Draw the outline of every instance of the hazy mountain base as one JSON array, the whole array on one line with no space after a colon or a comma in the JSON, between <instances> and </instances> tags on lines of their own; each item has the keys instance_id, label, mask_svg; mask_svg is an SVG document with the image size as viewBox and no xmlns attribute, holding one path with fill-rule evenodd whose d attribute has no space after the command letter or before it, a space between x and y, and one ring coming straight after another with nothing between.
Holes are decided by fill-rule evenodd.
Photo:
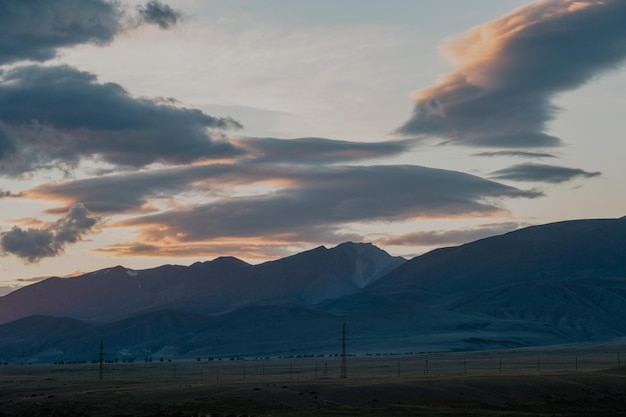
<instances>
[{"instance_id":1,"label":"hazy mountain base","mask_svg":"<svg viewBox=\"0 0 626 417\"><path fill-rule=\"evenodd\" d=\"M516 320L488 321L484 318L443 312L425 306L407 311L402 315L394 315L393 311L345 315L338 315L304 308L280 306L254 306L215 318L178 312L156 312L112 323L96 325L73 320L47 317L32 317L0 326L0 361L23 362L90 361L97 358L100 341L104 341L106 358L120 360L153 358L239 357L336 354L339 350L339 331L343 322L348 321L349 337L348 345L351 353L371 353L440 352L548 345L578 341L577 337L567 337L566 331L557 325Z\"/></svg>"},{"instance_id":2,"label":"hazy mountain base","mask_svg":"<svg viewBox=\"0 0 626 417\"><path fill-rule=\"evenodd\" d=\"M603 284L593 288L588 284L561 282L522 286L513 286L467 294L426 298L418 292L379 294L368 291L311 306L283 305L255 305L217 316L209 316L178 311L157 311L109 323L92 323L71 319L42 316L30 317L0 326L0 361L22 362L89 361L97 357L98 345L104 341L108 358L143 360L148 357L187 358L215 356L317 355L338 353L339 333L343 323L348 323L349 349L354 353L385 353L453 351L538 346L612 339L626 334L625 324L621 321L624 279L599 281Z\"/></svg>"}]
</instances>

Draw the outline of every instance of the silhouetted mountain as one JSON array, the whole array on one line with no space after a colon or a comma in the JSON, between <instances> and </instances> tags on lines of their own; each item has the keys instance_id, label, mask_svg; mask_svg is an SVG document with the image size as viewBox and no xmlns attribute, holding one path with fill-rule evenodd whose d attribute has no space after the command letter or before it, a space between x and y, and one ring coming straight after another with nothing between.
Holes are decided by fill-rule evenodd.
<instances>
[{"instance_id":1,"label":"silhouetted mountain","mask_svg":"<svg viewBox=\"0 0 626 417\"><path fill-rule=\"evenodd\" d=\"M459 293L519 283L555 281L603 277L626 277L626 217L618 219L603 219L567 221L531 227L484 239L457 247L438 249L408 261L373 286L380 291L403 291L406 286L446 294Z\"/></svg>"},{"instance_id":2,"label":"silhouetted mountain","mask_svg":"<svg viewBox=\"0 0 626 417\"><path fill-rule=\"evenodd\" d=\"M569 221L531 227L451 248L438 249L408 261L369 287L367 293L384 294L391 299L411 297L420 303L469 318L459 329L475 329L471 332L457 332L454 326L439 326L438 331L455 335L457 348L511 346L573 342L606 339L626 335L626 325L621 318L626 300L626 218Z\"/></svg>"},{"instance_id":3,"label":"silhouetted mountain","mask_svg":"<svg viewBox=\"0 0 626 417\"><path fill-rule=\"evenodd\" d=\"M29 315L51 315L96 320L108 320L148 311L177 302L186 297L192 297L201 291L207 292L207 303L217 298L215 294L227 283L228 277L239 275L244 270L253 266L232 258L219 258L210 262L194 264L188 267L168 265L143 271L135 271L119 266L90 273L74 278L51 278L17 290L0 298L0 321L4 322Z\"/></svg>"},{"instance_id":4,"label":"silhouetted mountain","mask_svg":"<svg viewBox=\"0 0 626 417\"><path fill-rule=\"evenodd\" d=\"M311 304L326 299L354 293L404 262L403 258L394 257L370 244L346 243L331 249L321 247L286 258L258 265L251 265L232 257L222 257L209 262L196 263L188 267L168 265L152 269L136 271L119 266L90 273L74 278L51 278L17 290L0 298L0 323L32 315L46 315L108 321L146 312L165 309L211 314L229 311L256 303L298 303Z\"/></svg>"},{"instance_id":5,"label":"silhouetted mountain","mask_svg":"<svg viewBox=\"0 0 626 417\"><path fill-rule=\"evenodd\" d=\"M626 335L626 322L622 318L626 297L626 218L569 221L528 228L452 248L438 249L404 263L371 245L347 243L331 249L321 247L283 259L254 266L229 257L185 267L169 266L143 271L131 271L119 266L73 279L51 279L0 298L0 314L41 314L38 308L76 318L109 318L108 322L84 322L66 318L30 317L0 326L0 360L88 359L94 356L100 340L104 340L108 354L120 358L221 356L338 353L338 337L342 324L347 322L352 352L389 352L459 350L531 346L604 340ZM33 305L40 301L44 308Z\"/></svg>"}]
</instances>

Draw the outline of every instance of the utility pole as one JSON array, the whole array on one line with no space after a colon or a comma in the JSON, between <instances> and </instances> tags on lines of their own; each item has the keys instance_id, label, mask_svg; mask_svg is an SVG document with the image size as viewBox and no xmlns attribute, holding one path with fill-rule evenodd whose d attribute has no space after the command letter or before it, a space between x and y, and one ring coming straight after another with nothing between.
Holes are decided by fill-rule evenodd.
<instances>
[{"instance_id":1,"label":"utility pole","mask_svg":"<svg viewBox=\"0 0 626 417\"><path fill-rule=\"evenodd\" d=\"M103 349L103 342L102 339L100 344L99 359L99 380L102 381L104 377L104 365L103 356L104 358Z\"/></svg>"},{"instance_id":2,"label":"utility pole","mask_svg":"<svg viewBox=\"0 0 626 417\"><path fill-rule=\"evenodd\" d=\"M341 343L342 341L341 363L341 373L340 378L344 379L347 378L347 361L346 346L346 342L348 339L346 337L346 325L347 324L343 323L342 332Z\"/></svg>"}]
</instances>

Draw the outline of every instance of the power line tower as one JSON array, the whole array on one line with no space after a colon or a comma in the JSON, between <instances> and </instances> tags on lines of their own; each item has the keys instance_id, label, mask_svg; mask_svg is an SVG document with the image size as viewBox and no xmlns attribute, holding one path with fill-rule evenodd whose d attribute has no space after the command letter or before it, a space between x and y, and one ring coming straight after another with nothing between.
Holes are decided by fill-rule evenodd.
<instances>
[{"instance_id":1,"label":"power line tower","mask_svg":"<svg viewBox=\"0 0 626 417\"><path fill-rule=\"evenodd\" d=\"M342 332L341 343L342 341L341 363L341 371L340 378L344 379L347 378L347 362L346 345L346 341L350 339L346 339L346 325L347 324L343 323Z\"/></svg>"},{"instance_id":2,"label":"power line tower","mask_svg":"<svg viewBox=\"0 0 626 417\"><path fill-rule=\"evenodd\" d=\"M99 380L101 380L102 381L104 377L104 364L103 357L104 359L103 348L103 342L102 340L100 344L99 357Z\"/></svg>"}]
</instances>

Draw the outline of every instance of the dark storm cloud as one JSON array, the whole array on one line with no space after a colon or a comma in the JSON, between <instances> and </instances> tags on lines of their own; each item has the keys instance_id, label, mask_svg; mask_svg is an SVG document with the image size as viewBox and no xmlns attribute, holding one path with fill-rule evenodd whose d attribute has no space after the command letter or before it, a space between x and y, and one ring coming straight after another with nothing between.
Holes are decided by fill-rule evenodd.
<instances>
[{"instance_id":1,"label":"dark storm cloud","mask_svg":"<svg viewBox=\"0 0 626 417\"><path fill-rule=\"evenodd\" d=\"M365 166L361 167L327 167L323 170L315 169L286 171L283 175L295 182L293 186L259 196L232 197L210 203L122 221L119 225L145 227L143 234L148 239L159 240L154 231L158 229L160 235L175 236L182 241L194 241L227 237L267 237L290 236L294 237L331 236L341 227L353 222L390 221L421 217L444 217L460 215L493 213L502 210L494 205L494 200L517 197L534 198L539 194L524 191L463 173L415 166Z\"/></svg>"},{"instance_id":2,"label":"dark storm cloud","mask_svg":"<svg viewBox=\"0 0 626 417\"><path fill-rule=\"evenodd\" d=\"M159 26L163 29L166 29L177 24L182 18L182 13L173 9L169 5L161 3L157 0L149 0L145 6L138 6L137 9L140 16L146 23L155 24Z\"/></svg>"},{"instance_id":3,"label":"dark storm cloud","mask_svg":"<svg viewBox=\"0 0 626 417\"><path fill-rule=\"evenodd\" d=\"M0 116L5 125L0 140L5 150L0 162L0 174L15 175L61 164L74 165L82 158L95 158L117 166L140 167L156 162L168 164L182 164L212 158L228 157L238 154L239 150L221 138L219 133L211 133L210 129L240 128L240 124L232 119L212 117L199 110L160 104L152 100L131 97L119 84L97 82L95 75L65 66L44 67L35 65L18 67L5 71L0 77Z\"/></svg>"},{"instance_id":4,"label":"dark storm cloud","mask_svg":"<svg viewBox=\"0 0 626 417\"><path fill-rule=\"evenodd\" d=\"M3 124L0 119L0 160L6 156L14 152L15 150L15 143L5 128ZM0 71L0 77L3 75Z\"/></svg>"},{"instance_id":5,"label":"dark storm cloud","mask_svg":"<svg viewBox=\"0 0 626 417\"><path fill-rule=\"evenodd\" d=\"M498 157L502 156L507 157L536 158L556 158L556 156L552 154L548 153L533 152L517 151L497 151L495 152L482 152L474 154L472 156L487 157Z\"/></svg>"},{"instance_id":6,"label":"dark storm cloud","mask_svg":"<svg viewBox=\"0 0 626 417\"><path fill-rule=\"evenodd\" d=\"M545 133L547 123L554 118L559 109L551 102L556 94L579 87L598 75L614 68L626 57L626 1L620 0L588 1L552 0L538 2L519 9L499 19L476 27L467 33L453 39L447 44L445 50L455 65L455 71L442 78L436 85L418 92L414 115L398 132L409 135L425 135L439 137L450 143L481 147L496 147L517 148L558 146L562 140Z\"/></svg>"},{"instance_id":7,"label":"dark storm cloud","mask_svg":"<svg viewBox=\"0 0 626 417\"><path fill-rule=\"evenodd\" d=\"M474 241L488 237L503 234L518 229L520 224L512 222L491 224L469 229L449 230L421 231L400 235L378 242L385 245L410 246L427 246L450 245L458 245Z\"/></svg>"},{"instance_id":8,"label":"dark storm cloud","mask_svg":"<svg viewBox=\"0 0 626 417\"><path fill-rule=\"evenodd\" d=\"M581 169L556 166L540 164L520 164L514 166L496 171L491 173L490 178L504 180L521 181L555 183L560 183L570 181L576 178L590 178L600 176L601 172L588 172Z\"/></svg>"},{"instance_id":9,"label":"dark storm cloud","mask_svg":"<svg viewBox=\"0 0 626 417\"><path fill-rule=\"evenodd\" d=\"M54 57L58 48L86 43L104 44L111 41L117 32L121 30L120 21L122 13L118 3L100 0L0 0L0 65L23 60L43 61Z\"/></svg>"},{"instance_id":10,"label":"dark storm cloud","mask_svg":"<svg viewBox=\"0 0 626 417\"><path fill-rule=\"evenodd\" d=\"M287 140L272 138L246 138L236 141L239 145L247 149L252 157L264 162L297 163L333 163L377 158L398 155L409 150L413 142L407 141L394 141L367 143L343 141L320 138L302 138Z\"/></svg>"},{"instance_id":11,"label":"dark storm cloud","mask_svg":"<svg viewBox=\"0 0 626 417\"><path fill-rule=\"evenodd\" d=\"M138 17L133 17L119 1L111 0L0 0L0 65L26 60L44 61L55 57L59 48L83 44L108 44L119 33L145 23L154 24L166 29L176 24L181 18L181 13L158 1L150 1L144 6L138 7Z\"/></svg>"},{"instance_id":12,"label":"dark storm cloud","mask_svg":"<svg viewBox=\"0 0 626 417\"><path fill-rule=\"evenodd\" d=\"M70 210L66 216L43 228L30 228L25 230L16 226L9 231L0 234L0 249L4 255L12 254L29 263L37 262L43 258L56 256L63 252L66 245L74 243L82 239L84 235L92 231L97 224L99 220L91 215L82 204L76 204Z\"/></svg>"}]
</instances>

